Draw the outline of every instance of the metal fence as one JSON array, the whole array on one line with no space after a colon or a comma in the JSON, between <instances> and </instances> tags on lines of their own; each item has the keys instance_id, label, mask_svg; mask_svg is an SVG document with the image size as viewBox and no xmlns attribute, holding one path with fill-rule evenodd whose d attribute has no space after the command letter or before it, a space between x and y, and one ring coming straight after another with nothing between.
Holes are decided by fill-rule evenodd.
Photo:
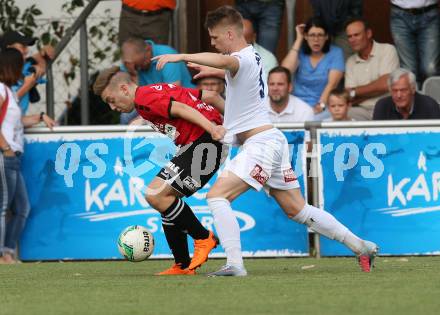
<instances>
[{"instance_id":1,"label":"metal fence","mask_svg":"<svg viewBox=\"0 0 440 315\"><path fill-rule=\"evenodd\" d=\"M100 3L105 1L120 2L115 0L96 0L88 2L79 17L63 13L53 18L36 18L35 23L34 36L39 38L48 31L52 34L52 38L56 38L52 22L63 27L64 33L56 48L56 59L50 66L46 75L47 83L38 85L37 87L41 97L40 101L30 105L29 114L37 113L45 109L63 125L67 120L67 112L75 98L80 96L81 84L87 88L89 76L98 70L107 67L115 62L113 56L118 53L117 35L119 11L104 9L110 6L100 7ZM93 36L97 29L103 32L102 36ZM83 38L82 49L80 42L82 36ZM81 75L81 66L83 72L87 75ZM78 30L74 26L80 26ZM106 26L102 27L103 22Z\"/></svg>"},{"instance_id":2,"label":"metal fence","mask_svg":"<svg viewBox=\"0 0 440 315\"><path fill-rule=\"evenodd\" d=\"M81 76L80 71L80 65L82 61L80 47L80 33L78 32L73 36L71 41L60 54L56 61L52 64L52 74L54 102L54 118L67 120L66 111L71 105L74 98L80 95ZM107 58L102 60L94 57L97 52L105 47L109 46L108 38L104 37L100 38L88 38L88 71L89 75L100 69L104 68L112 64L112 57L118 50L117 41L111 45L111 50L107 51ZM39 85L38 88L41 96L41 100L30 107L29 112L36 113L46 109L47 100L46 95L45 85ZM37 22L38 27L35 34L37 37L42 34L53 20L49 19L39 19ZM93 26L98 24L102 21L108 21L108 16L97 16L89 17L87 22L89 30ZM74 18L56 19L67 26L73 25ZM112 25L117 31L118 25L118 19L115 18L111 20Z\"/></svg>"}]
</instances>

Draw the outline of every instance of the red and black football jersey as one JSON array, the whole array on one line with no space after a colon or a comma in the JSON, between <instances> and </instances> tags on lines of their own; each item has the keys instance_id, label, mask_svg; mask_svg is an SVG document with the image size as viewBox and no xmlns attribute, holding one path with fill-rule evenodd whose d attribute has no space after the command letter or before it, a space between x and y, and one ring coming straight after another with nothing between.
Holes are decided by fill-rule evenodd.
<instances>
[{"instance_id":1,"label":"red and black football jersey","mask_svg":"<svg viewBox=\"0 0 440 315\"><path fill-rule=\"evenodd\" d=\"M205 104L201 99L201 90L181 87L173 84L159 83L138 87L135 96L135 107L140 116L149 122L158 131L171 137L177 145L184 145L192 142L200 137L206 130L192 123L180 118L172 117L171 113L172 101L181 102L195 109L209 120L217 124L222 124L222 116L213 106Z\"/></svg>"}]
</instances>

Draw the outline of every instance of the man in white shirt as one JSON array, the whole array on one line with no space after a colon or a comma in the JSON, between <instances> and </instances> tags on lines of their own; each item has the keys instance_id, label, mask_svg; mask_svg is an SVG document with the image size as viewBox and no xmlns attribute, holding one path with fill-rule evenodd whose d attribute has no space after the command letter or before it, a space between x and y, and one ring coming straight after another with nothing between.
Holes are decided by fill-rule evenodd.
<instances>
[{"instance_id":1,"label":"man in white shirt","mask_svg":"<svg viewBox=\"0 0 440 315\"><path fill-rule=\"evenodd\" d=\"M290 94L293 89L290 72L287 68L280 66L274 68L269 72L268 83L269 98L266 99L266 105L269 110L269 114L270 118L273 123L284 123L297 122L314 121L314 116L313 109L306 103L296 96Z\"/></svg>"},{"instance_id":2,"label":"man in white shirt","mask_svg":"<svg viewBox=\"0 0 440 315\"><path fill-rule=\"evenodd\" d=\"M358 257L362 271L369 272L378 249L376 244L360 239L334 218L330 213L307 204L302 195L298 181L291 165L288 142L283 133L271 124L265 102L267 86L262 77L263 70L260 56L244 39L242 18L239 12L230 6L223 6L208 13L206 23L213 46L222 54L209 53L166 55L156 57L159 71L168 62L186 61L216 68L218 75L225 75L227 83L226 88L226 102L218 104L213 101L212 105L224 112L224 126L229 134L241 144L241 149L237 155L226 163L224 170L206 196L208 205L213 214L215 227L222 246L226 253L228 263L219 270L207 275L212 276L246 276L247 272L244 266L242 257L239 225L230 205L232 201L251 188L261 190L264 186L274 198L289 218L299 223L304 224L316 232L329 238L337 240L351 249Z\"/></svg>"},{"instance_id":3,"label":"man in white shirt","mask_svg":"<svg viewBox=\"0 0 440 315\"><path fill-rule=\"evenodd\" d=\"M271 52L262 46L257 43L256 40L257 35L254 29L253 24L249 19L243 19L243 28L244 26L243 32L247 43L253 46L257 53L261 56L263 64L264 75L263 76L264 80L267 81L268 74L270 70L278 65L278 61L272 52Z\"/></svg>"},{"instance_id":4,"label":"man in white shirt","mask_svg":"<svg viewBox=\"0 0 440 315\"><path fill-rule=\"evenodd\" d=\"M366 21L360 18L356 18L347 22L346 31L349 43L355 54L348 58L346 63L345 86L349 94L352 107L349 112L349 117L358 120L371 120L375 104L381 98L388 95L388 88L387 81L390 73L399 67L399 61L397 52L393 45L380 43L373 40L373 34L371 29Z\"/></svg>"}]
</instances>

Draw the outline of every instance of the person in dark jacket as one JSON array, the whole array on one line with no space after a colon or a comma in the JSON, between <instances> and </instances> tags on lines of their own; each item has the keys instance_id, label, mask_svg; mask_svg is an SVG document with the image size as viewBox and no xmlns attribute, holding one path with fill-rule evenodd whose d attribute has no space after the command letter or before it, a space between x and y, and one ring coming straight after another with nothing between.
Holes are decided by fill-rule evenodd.
<instances>
[{"instance_id":1,"label":"person in dark jacket","mask_svg":"<svg viewBox=\"0 0 440 315\"><path fill-rule=\"evenodd\" d=\"M388 80L388 83L391 96L381 98L375 105L373 116L373 120L390 120L413 119L440 119L440 106L434 99L426 95L423 95L416 92L416 76L410 71L402 68L398 68L391 73Z\"/></svg>"}]
</instances>

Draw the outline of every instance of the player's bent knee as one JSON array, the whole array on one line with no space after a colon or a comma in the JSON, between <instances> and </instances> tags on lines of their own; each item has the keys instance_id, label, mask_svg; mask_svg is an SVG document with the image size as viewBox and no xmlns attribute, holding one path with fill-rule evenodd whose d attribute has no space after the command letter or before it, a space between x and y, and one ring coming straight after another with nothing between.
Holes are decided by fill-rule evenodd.
<instances>
[{"instance_id":1,"label":"player's bent knee","mask_svg":"<svg viewBox=\"0 0 440 315\"><path fill-rule=\"evenodd\" d=\"M175 197L165 193L156 193L149 191L145 196L146 200L150 206L159 211L160 212L164 212L173 201L174 201Z\"/></svg>"},{"instance_id":2,"label":"player's bent knee","mask_svg":"<svg viewBox=\"0 0 440 315\"><path fill-rule=\"evenodd\" d=\"M301 210L302 209L298 209L295 207L286 207L286 209L283 209L284 213L291 219L297 215Z\"/></svg>"},{"instance_id":3,"label":"player's bent knee","mask_svg":"<svg viewBox=\"0 0 440 315\"><path fill-rule=\"evenodd\" d=\"M213 191L210 190L206 195L206 198L209 199L214 198L218 198L223 197L217 193L219 192Z\"/></svg>"},{"instance_id":4,"label":"player's bent knee","mask_svg":"<svg viewBox=\"0 0 440 315\"><path fill-rule=\"evenodd\" d=\"M236 198L231 193L227 192L222 192L224 191L213 189L215 190L211 190L206 194L206 198L208 199L213 198L222 198L227 200L230 202L231 202Z\"/></svg>"},{"instance_id":5,"label":"player's bent knee","mask_svg":"<svg viewBox=\"0 0 440 315\"><path fill-rule=\"evenodd\" d=\"M148 194L145 196L146 200L150 206L159 211L161 210L159 209L162 201L163 201L163 198L160 196L156 194Z\"/></svg>"}]
</instances>

